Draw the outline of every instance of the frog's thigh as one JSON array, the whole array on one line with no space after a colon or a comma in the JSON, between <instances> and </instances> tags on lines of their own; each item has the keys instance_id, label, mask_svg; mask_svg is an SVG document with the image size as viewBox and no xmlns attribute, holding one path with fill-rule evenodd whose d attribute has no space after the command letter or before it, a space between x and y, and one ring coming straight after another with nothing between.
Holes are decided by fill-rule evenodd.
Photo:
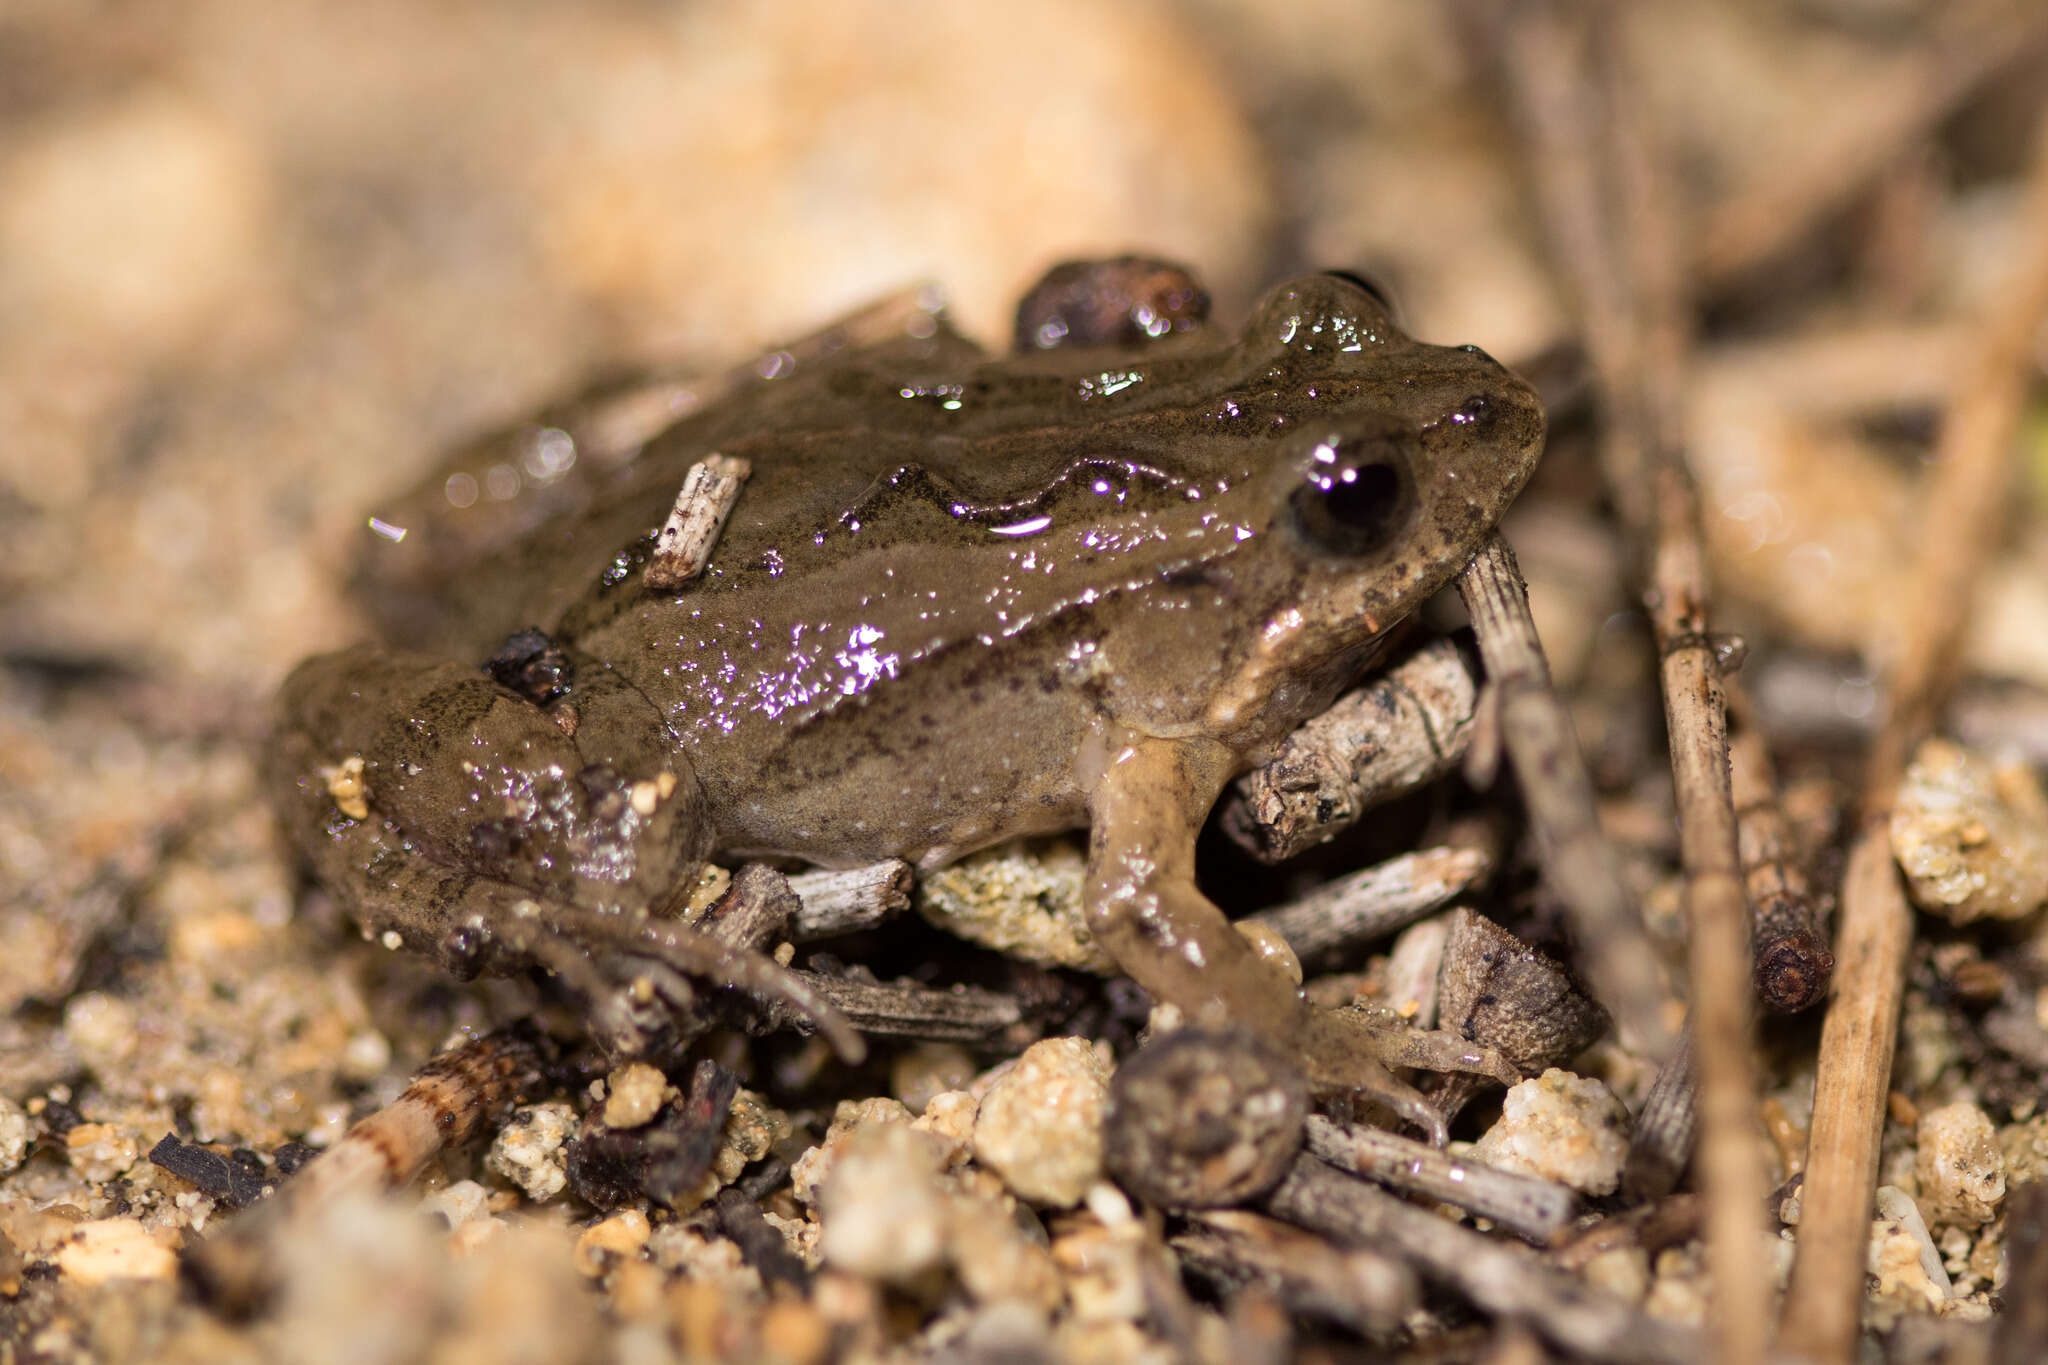
<instances>
[{"instance_id":1,"label":"frog's thigh","mask_svg":"<svg viewBox=\"0 0 2048 1365\"><path fill-rule=\"evenodd\" d=\"M415 654L361 647L308 660L283 687L272 773L295 840L314 862L325 862L330 844L358 845L364 837L347 823L384 830L389 847L358 846L349 859L351 868L404 866L433 877L433 865L521 888L530 896L588 908L651 909L682 887L708 851L710 833L695 776L672 743L659 710L616 674L591 661L568 656L562 694L548 709L468 668ZM357 869L336 883L347 888L375 873Z\"/></svg>"},{"instance_id":2,"label":"frog's thigh","mask_svg":"<svg viewBox=\"0 0 2048 1365\"><path fill-rule=\"evenodd\" d=\"M1262 958L1194 882L1194 844L1203 819L1231 772L1230 754L1210 741L1135 741L1115 757L1097 783L1091 801L1091 847L1087 894L1091 933L1129 975L1154 996L1180 1007L1194 1024L1248 1026L1284 1044L1298 1040L1308 1013L1292 981Z\"/></svg>"}]
</instances>

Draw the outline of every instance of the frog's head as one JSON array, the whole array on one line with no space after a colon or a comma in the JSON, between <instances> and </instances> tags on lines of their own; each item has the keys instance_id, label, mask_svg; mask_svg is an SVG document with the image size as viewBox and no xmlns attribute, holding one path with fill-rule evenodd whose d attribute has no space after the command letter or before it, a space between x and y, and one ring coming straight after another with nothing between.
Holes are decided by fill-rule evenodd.
<instances>
[{"instance_id":1,"label":"frog's head","mask_svg":"<svg viewBox=\"0 0 2048 1365\"><path fill-rule=\"evenodd\" d=\"M1358 648L1415 609L1459 571L1500 519L1535 467L1545 437L1542 407L1532 388L1475 347L1443 347L1414 342L1395 327L1377 296L1346 277L1319 274L1282 286L1260 303L1241 342L1271 400L1272 447L1253 496L1265 514L1261 549L1269 619L1263 634L1266 664L1284 675Z\"/></svg>"}]
</instances>

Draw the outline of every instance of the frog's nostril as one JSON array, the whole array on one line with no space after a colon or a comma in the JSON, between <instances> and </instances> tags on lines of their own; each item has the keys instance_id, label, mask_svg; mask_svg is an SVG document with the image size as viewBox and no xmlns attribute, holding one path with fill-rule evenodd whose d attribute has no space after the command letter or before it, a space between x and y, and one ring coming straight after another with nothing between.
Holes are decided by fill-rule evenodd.
<instances>
[{"instance_id":1,"label":"frog's nostril","mask_svg":"<svg viewBox=\"0 0 2048 1365\"><path fill-rule=\"evenodd\" d=\"M1469 434L1477 435L1486 433L1498 423L1500 415L1498 407L1489 395L1482 393L1469 396L1450 414L1449 421Z\"/></svg>"}]
</instances>

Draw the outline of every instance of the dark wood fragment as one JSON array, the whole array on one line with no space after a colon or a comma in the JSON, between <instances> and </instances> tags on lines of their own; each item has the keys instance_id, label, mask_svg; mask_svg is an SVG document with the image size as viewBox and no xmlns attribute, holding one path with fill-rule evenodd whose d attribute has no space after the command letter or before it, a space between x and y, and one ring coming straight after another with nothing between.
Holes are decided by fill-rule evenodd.
<instances>
[{"instance_id":1,"label":"dark wood fragment","mask_svg":"<svg viewBox=\"0 0 2048 1365\"><path fill-rule=\"evenodd\" d=\"M1534 1075L1549 1067L1563 1065L1602 1035L1608 1025L1608 1014L1584 992L1570 972L1561 964L1483 915L1463 906L1452 913L1439 987L1438 1025L1498 1050L1526 1074ZM1487 1082L1482 1078L1452 1074L1434 1091L1433 1100L1448 1120Z\"/></svg>"},{"instance_id":2,"label":"dark wood fragment","mask_svg":"<svg viewBox=\"0 0 2048 1365\"><path fill-rule=\"evenodd\" d=\"M2017 1187L2009 1195L2005 1215L2006 1248L2009 1261L2008 1277L2001 1293L2004 1309L1996 1325L1992 1353L1993 1365L2033 1365L2048 1358L2048 1182L2037 1182Z\"/></svg>"},{"instance_id":3,"label":"dark wood fragment","mask_svg":"<svg viewBox=\"0 0 2048 1365\"><path fill-rule=\"evenodd\" d=\"M1022 1009L1012 996L961 984L941 990L903 982L885 983L834 976L806 970L792 974L846 1016L856 1028L867 1033L945 1041L973 1042L988 1040L1022 1020ZM808 1030L806 1022L793 1014L775 1021Z\"/></svg>"},{"instance_id":4,"label":"dark wood fragment","mask_svg":"<svg viewBox=\"0 0 2048 1365\"><path fill-rule=\"evenodd\" d=\"M729 1187L719 1192L714 1204L719 1231L739 1247L746 1261L756 1269L765 1284L785 1283L801 1291L807 1290L812 1275L799 1256L792 1252L782 1234L766 1220L754 1199L738 1187Z\"/></svg>"},{"instance_id":5,"label":"dark wood fragment","mask_svg":"<svg viewBox=\"0 0 2048 1365\"><path fill-rule=\"evenodd\" d=\"M567 1175L572 1191L601 1210L616 1208L644 1196L666 1205L701 1181L717 1151L738 1084L737 1076L707 1058L696 1063L687 1095L678 1104L667 1106L651 1122L629 1129L615 1129L604 1123L601 1106L591 1108L579 1133L567 1146Z\"/></svg>"},{"instance_id":6,"label":"dark wood fragment","mask_svg":"<svg viewBox=\"0 0 2048 1365\"><path fill-rule=\"evenodd\" d=\"M1682 1032L1678 1048L1660 1070L1636 1117L1622 1178L1622 1194L1631 1201L1661 1198L1675 1188L1691 1159L1697 1126L1697 1083L1693 1034L1689 1027Z\"/></svg>"},{"instance_id":7,"label":"dark wood fragment","mask_svg":"<svg viewBox=\"0 0 2048 1365\"><path fill-rule=\"evenodd\" d=\"M167 1134L147 1153L150 1163L174 1175L235 1209L245 1208L271 1193L279 1177L273 1177L256 1154L241 1148L226 1154L198 1144L183 1142L173 1134Z\"/></svg>"}]
</instances>

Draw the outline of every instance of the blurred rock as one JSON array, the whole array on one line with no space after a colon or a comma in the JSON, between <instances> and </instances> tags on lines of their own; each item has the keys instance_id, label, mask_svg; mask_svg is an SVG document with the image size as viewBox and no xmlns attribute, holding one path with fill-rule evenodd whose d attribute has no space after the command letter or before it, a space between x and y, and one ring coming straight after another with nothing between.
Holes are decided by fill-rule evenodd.
<instances>
[{"instance_id":1,"label":"blurred rock","mask_svg":"<svg viewBox=\"0 0 2048 1365\"><path fill-rule=\"evenodd\" d=\"M1916 905L1960 925L1980 918L2017 919L2033 914L2048 900L2048 800L2031 770L2017 763L1999 764L1942 739L1923 742L1904 777L1891 818L1891 843Z\"/></svg>"}]
</instances>

